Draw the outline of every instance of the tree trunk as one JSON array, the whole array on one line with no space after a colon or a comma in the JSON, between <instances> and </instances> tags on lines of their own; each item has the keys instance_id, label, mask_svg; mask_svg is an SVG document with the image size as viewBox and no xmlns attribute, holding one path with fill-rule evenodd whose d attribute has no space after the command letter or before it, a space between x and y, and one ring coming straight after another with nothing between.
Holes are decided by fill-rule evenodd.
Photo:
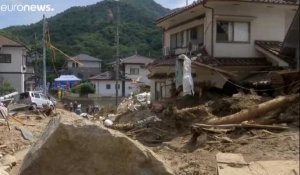
<instances>
[{"instance_id":1,"label":"tree trunk","mask_svg":"<svg viewBox=\"0 0 300 175\"><path fill-rule=\"evenodd\" d=\"M256 106L251 107L248 109L241 110L240 112L227 116L220 118L215 118L211 119L206 122L208 124L216 125L225 124L234 124L243 122L248 120L257 118L271 111L285 106L292 102L297 101L295 100L299 99L299 94L292 94L294 95L282 96L278 97L274 99L263 103Z\"/></svg>"}]
</instances>

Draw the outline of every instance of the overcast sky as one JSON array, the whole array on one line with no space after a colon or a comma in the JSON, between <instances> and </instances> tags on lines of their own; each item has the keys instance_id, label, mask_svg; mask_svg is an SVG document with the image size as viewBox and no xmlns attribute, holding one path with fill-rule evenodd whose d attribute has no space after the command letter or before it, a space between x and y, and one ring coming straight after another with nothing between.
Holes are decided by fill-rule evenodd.
<instances>
[{"instance_id":1,"label":"overcast sky","mask_svg":"<svg viewBox=\"0 0 300 175\"><path fill-rule=\"evenodd\" d=\"M65 10L73 6L82 6L94 4L102 0L0 0L0 29L3 28L14 25L18 25L29 24L34 23L41 20L43 13L48 17L52 16ZM50 5L49 11L45 12L21 12L15 9L12 12L13 5L20 5L18 4L27 5ZM171 9L184 6L187 0L154 0L158 3L164 6Z\"/></svg>"}]
</instances>

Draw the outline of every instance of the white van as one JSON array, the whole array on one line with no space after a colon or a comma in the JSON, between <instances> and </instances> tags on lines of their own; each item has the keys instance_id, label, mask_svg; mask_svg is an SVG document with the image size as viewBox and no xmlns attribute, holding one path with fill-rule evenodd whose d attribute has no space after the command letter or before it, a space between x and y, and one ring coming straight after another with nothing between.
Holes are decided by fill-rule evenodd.
<instances>
[{"instance_id":1,"label":"white van","mask_svg":"<svg viewBox=\"0 0 300 175\"><path fill-rule=\"evenodd\" d=\"M33 108L42 108L44 104L45 105L49 106L53 109L54 109L54 105L52 101L48 99L49 98L42 93L43 92L35 91L29 91L20 94L20 102L26 103L27 104L32 105Z\"/></svg>"}]
</instances>

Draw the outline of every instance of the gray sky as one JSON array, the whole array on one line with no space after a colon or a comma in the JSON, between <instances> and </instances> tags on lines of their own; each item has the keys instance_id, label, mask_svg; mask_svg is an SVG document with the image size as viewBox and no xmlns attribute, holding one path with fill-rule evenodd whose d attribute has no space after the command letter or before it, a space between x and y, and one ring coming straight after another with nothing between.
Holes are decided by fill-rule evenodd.
<instances>
[{"instance_id":1,"label":"gray sky","mask_svg":"<svg viewBox=\"0 0 300 175\"><path fill-rule=\"evenodd\" d=\"M73 6L82 6L94 4L102 0L67 0L0 0L0 29L10 26L17 25L21 25L34 23L41 20L43 13L48 17L53 16L58 13L62 12L67 9ZM187 0L154 0L163 6L171 9L184 6ZM28 12L28 9L25 13L23 10L30 7L27 5L43 5L43 7L39 7L48 9L46 12ZM24 6L15 6L21 4ZM37 7L34 7L35 11ZM45 5L49 6L44 6Z\"/></svg>"}]
</instances>

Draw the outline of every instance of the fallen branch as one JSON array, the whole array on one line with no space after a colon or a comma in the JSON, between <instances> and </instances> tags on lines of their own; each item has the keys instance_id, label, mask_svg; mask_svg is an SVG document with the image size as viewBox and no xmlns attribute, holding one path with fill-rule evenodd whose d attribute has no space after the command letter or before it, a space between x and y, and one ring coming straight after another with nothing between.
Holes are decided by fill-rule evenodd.
<instances>
[{"instance_id":1,"label":"fallen branch","mask_svg":"<svg viewBox=\"0 0 300 175\"><path fill-rule=\"evenodd\" d=\"M299 99L299 94L292 94L294 95L282 96L278 97L274 99L263 103L256 106L250 107L249 109L241 110L240 112L227 116L220 118L215 118L211 119L206 122L208 124L216 125L225 124L234 124L243 122L248 120L257 118L271 111L285 106Z\"/></svg>"}]
</instances>

